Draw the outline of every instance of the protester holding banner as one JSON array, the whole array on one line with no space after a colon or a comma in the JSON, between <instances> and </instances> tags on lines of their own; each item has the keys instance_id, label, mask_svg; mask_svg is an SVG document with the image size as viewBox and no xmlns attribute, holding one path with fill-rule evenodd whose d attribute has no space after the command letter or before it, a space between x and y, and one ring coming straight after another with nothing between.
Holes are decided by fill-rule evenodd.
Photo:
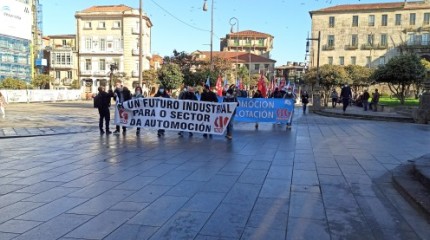
<instances>
[{"instance_id":1,"label":"protester holding banner","mask_svg":"<svg viewBox=\"0 0 430 240\"><path fill-rule=\"evenodd\" d=\"M277 86L274 91L269 97L272 98L283 98L283 94L279 89Z\"/></svg>"},{"instance_id":2,"label":"protester holding banner","mask_svg":"<svg viewBox=\"0 0 430 240\"><path fill-rule=\"evenodd\" d=\"M118 125L120 116L120 110L122 106L122 103L131 99L132 99L131 93L129 89L128 88L123 86L121 81L119 79L116 83L116 88L114 92L114 97L116 98L116 102L115 117L116 129L113 134L119 134L120 132L120 125ZM124 135L126 132L126 127L122 126L123 132Z\"/></svg>"},{"instance_id":3,"label":"protester holding banner","mask_svg":"<svg viewBox=\"0 0 430 240\"><path fill-rule=\"evenodd\" d=\"M7 104L7 102L5 98L1 92L0 93L0 113L2 116L2 118L5 118L5 107Z\"/></svg>"},{"instance_id":4,"label":"protester holding banner","mask_svg":"<svg viewBox=\"0 0 430 240\"><path fill-rule=\"evenodd\" d=\"M254 94L252 98L263 98L263 96L260 90L257 90ZM258 129L259 125L257 121L255 124L255 129Z\"/></svg>"},{"instance_id":5,"label":"protester holding banner","mask_svg":"<svg viewBox=\"0 0 430 240\"><path fill-rule=\"evenodd\" d=\"M170 98L170 96L165 89L164 86L161 85L158 90L156 94L153 96L155 97ZM159 137L164 136L165 130L163 129L159 129L157 133L158 138Z\"/></svg>"},{"instance_id":6,"label":"protester holding banner","mask_svg":"<svg viewBox=\"0 0 430 240\"><path fill-rule=\"evenodd\" d=\"M223 102L238 102L236 88L237 87L233 84L232 84L227 91L225 97L223 98ZM232 129L235 112L235 110L228 124L227 129L226 138L230 140L232 139Z\"/></svg>"},{"instance_id":7,"label":"protester holding banner","mask_svg":"<svg viewBox=\"0 0 430 240\"><path fill-rule=\"evenodd\" d=\"M205 85L202 93L201 96L200 100L204 102L218 102L218 100L217 96L214 92L210 91L210 87L207 85ZM203 134L203 137L207 138L208 134ZM210 137L213 135L209 134Z\"/></svg>"},{"instance_id":8,"label":"protester holding banner","mask_svg":"<svg viewBox=\"0 0 430 240\"><path fill-rule=\"evenodd\" d=\"M183 94L182 94L180 99L183 100L191 100L196 101L198 100L194 92L194 88L190 87L187 87ZM183 131L181 131L177 134L181 136L183 135ZM190 137L194 135L193 134L192 132L189 132L189 135Z\"/></svg>"},{"instance_id":9,"label":"protester holding banner","mask_svg":"<svg viewBox=\"0 0 430 240\"><path fill-rule=\"evenodd\" d=\"M294 105L296 101L296 97L292 90L291 86L289 86L285 95L284 94L284 99L290 99L293 105L293 109L292 113L290 117L290 121L288 121L287 125L287 129L291 129L292 124L292 120L294 112Z\"/></svg>"},{"instance_id":10,"label":"protester holding banner","mask_svg":"<svg viewBox=\"0 0 430 240\"><path fill-rule=\"evenodd\" d=\"M135 89L135 94L133 95L133 99L141 98L145 98L144 97L142 94L142 88L139 86L138 85ZM136 134L138 137L140 134L140 127L137 127Z\"/></svg>"}]
</instances>

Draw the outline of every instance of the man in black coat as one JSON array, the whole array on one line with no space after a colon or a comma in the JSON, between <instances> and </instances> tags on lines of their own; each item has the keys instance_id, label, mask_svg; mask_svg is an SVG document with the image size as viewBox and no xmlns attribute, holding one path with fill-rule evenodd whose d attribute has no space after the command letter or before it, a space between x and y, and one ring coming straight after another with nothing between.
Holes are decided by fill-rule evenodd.
<instances>
[{"instance_id":1,"label":"man in black coat","mask_svg":"<svg viewBox=\"0 0 430 240\"><path fill-rule=\"evenodd\" d=\"M345 83L346 84L342 87L340 96L342 100L343 106L343 113L345 113L346 109L349 104L350 100L352 96L352 92L350 87L349 85Z\"/></svg>"},{"instance_id":2,"label":"man in black coat","mask_svg":"<svg viewBox=\"0 0 430 240\"><path fill-rule=\"evenodd\" d=\"M103 129L103 121L105 121L105 127L107 135L112 133L109 129L110 116L110 112L109 107L110 107L111 99L113 96L113 92L110 90L108 94L105 90L105 87L101 86L99 87L98 88L98 96L96 96L98 99L98 104L97 106L99 114L99 125L100 133L103 134L106 132Z\"/></svg>"},{"instance_id":3,"label":"man in black coat","mask_svg":"<svg viewBox=\"0 0 430 240\"><path fill-rule=\"evenodd\" d=\"M124 102L132 99L132 95L130 91L127 87L124 87L121 82L122 81L117 81L116 83L116 87L114 93L114 97L116 98L116 102L117 104L121 104ZM119 134L120 130L120 126L118 125L116 125L116 129L114 132L114 134ZM123 131L123 134L127 133L126 132L126 127L122 127ZM117 112L117 109L116 110Z\"/></svg>"},{"instance_id":4,"label":"man in black coat","mask_svg":"<svg viewBox=\"0 0 430 240\"><path fill-rule=\"evenodd\" d=\"M214 92L210 91L210 89L208 85L205 85L203 91L201 95L201 99L199 100L206 102L218 102L218 100L217 96ZM207 137L208 136L207 134L203 134L203 137ZM213 135L209 134L210 137Z\"/></svg>"}]
</instances>

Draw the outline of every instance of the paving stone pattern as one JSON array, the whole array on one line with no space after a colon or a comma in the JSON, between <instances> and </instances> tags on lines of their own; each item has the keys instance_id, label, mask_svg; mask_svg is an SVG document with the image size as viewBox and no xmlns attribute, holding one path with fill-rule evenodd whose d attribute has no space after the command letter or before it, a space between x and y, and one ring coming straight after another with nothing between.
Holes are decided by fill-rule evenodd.
<instances>
[{"instance_id":1,"label":"paving stone pattern","mask_svg":"<svg viewBox=\"0 0 430 240\"><path fill-rule=\"evenodd\" d=\"M84 133L68 134L27 138L0 138L0 239L50 240L55 239L321 239L430 239L430 224L395 191L391 184L391 170L409 160L428 153L430 144L430 126L405 123L383 122L331 118L311 114L303 115L297 110L292 130L272 124L261 124L259 129L255 130L253 124L235 124L233 140L229 141L221 136L205 139L199 134L179 138L176 132L166 132L165 138L158 138L155 131L146 131L137 138L131 128L126 136L100 136L97 130Z\"/></svg>"}]
</instances>

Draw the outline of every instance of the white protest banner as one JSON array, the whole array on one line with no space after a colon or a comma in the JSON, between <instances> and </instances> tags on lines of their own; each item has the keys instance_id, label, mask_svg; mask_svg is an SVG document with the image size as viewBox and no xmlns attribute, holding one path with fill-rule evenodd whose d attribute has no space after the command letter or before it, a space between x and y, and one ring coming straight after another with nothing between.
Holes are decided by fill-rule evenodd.
<instances>
[{"instance_id":1,"label":"white protest banner","mask_svg":"<svg viewBox=\"0 0 430 240\"><path fill-rule=\"evenodd\" d=\"M217 103L196 101L171 99L167 98L139 98L126 101L116 109L116 113L120 117L114 121L118 125L129 127L138 127L154 129L160 129L182 131L222 135L223 134L235 110L237 103Z\"/></svg>"}]
</instances>

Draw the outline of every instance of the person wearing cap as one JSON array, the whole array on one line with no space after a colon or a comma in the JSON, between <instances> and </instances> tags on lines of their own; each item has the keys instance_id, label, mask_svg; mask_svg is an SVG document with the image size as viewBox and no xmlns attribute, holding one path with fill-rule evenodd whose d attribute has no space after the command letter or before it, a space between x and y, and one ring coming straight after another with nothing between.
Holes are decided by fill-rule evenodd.
<instances>
[{"instance_id":1,"label":"person wearing cap","mask_svg":"<svg viewBox=\"0 0 430 240\"><path fill-rule=\"evenodd\" d=\"M201 96L200 100L206 102L218 102L218 99L216 94L209 89L211 88L207 85L204 85L204 88L202 93ZM203 134L203 137L207 138L206 137L209 135L205 133L206 134ZM211 136L213 135L209 134L210 137L213 137Z\"/></svg>"}]
</instances>

